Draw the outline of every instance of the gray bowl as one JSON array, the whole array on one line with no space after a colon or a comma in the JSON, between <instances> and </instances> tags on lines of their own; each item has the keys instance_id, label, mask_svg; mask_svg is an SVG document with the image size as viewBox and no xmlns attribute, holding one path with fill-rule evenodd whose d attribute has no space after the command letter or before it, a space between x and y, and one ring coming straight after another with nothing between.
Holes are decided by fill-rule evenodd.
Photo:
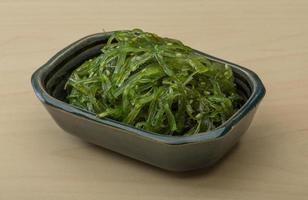
<instances>
[{"instance_id":1,"label":"gray bowl","mask_svg":"<svg viewBox=\"0 0 308 200\"><path fill-rule=\"evenodd\" d=\"M215 163L239 141L240 137L248 128L253 118L258 105L265 94L265 89L261 81L255 73L247 69L237 65L198 51L195 52L202 54L211 59L230 65L234 73L239 93L246 98L246 102L234 115L218 128L208 132L190 136L175 136L163 135L147 132L111 119L99 119L94 114L72 106L67 103L65 97L67 95L63 88L69 76L73 70L86 60L99 54L102 47L106 42L112 33L100 33L88 36L75 42L58 53L34 73L31 80L35 93L56 122L62 129L87 141L127 156L147 163L167 170L176 171L187 171L207 167Z\"/></svg>"}]
</instances>

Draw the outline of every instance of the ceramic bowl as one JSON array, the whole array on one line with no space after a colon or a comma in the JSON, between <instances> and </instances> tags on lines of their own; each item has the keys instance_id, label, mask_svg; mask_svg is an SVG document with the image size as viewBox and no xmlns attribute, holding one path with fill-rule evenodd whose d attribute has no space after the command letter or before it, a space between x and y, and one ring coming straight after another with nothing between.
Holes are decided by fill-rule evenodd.
<instances>
[{"instance_id":1,"label":"ceramic bowl","mask_svg":"<svg viewBox=\"0 0 308 200\"><path fill-rule=\"evenodd\" d=\"M239 141L240 137L248 128L253 118L258 105L265 94L265 89L261 81L255 73L245 68L240 66L209 55L199 51L195 51L209 58L230 65L234 73L238 90L241 95L246 98L246 102L234 115L218 128L211 131L190 136L171 136L147 132L111 119L99 119L94 114L72 106L67 103L65 98L67 94L63 88L68 78L73 70L86 60L99 54L101 49L109 38L112 32L107 33L99 33L85 37L75 42L62 50L54 56L45 64L36 71L32 76L31 82L36 95L59 126L67 132L77 136L87 141L127 156L167 170L176 171L184 171L197 169L210 166L220 159Z\"/></svg>"}]
</instances>

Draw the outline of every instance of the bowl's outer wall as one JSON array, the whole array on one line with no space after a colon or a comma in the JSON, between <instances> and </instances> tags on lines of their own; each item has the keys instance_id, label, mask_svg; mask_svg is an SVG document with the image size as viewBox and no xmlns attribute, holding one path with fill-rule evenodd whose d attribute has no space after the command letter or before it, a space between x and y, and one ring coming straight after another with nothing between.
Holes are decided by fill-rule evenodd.
<instances>
[{"instance_id":1,"label":"bowl's outer wall","mask_svg":"<svg viewBox=\"0 0 308 200\"><path fill-rule=\"evenodd\" d=\"M167 170L174 171L187 171L206 167L211 165L218 161L239 139L242 134L248 129L256 110L256 107L249 113L238 123L231 129L229 133L221 137L212 140L197 142L199 143L177 144L173 145L155 141L151 139L146 139L128 131L105 125L53 107L45 104L46 108L58 125L67 132L77 136L89 142L130 157Z\"/></svg>"}]
</instances>

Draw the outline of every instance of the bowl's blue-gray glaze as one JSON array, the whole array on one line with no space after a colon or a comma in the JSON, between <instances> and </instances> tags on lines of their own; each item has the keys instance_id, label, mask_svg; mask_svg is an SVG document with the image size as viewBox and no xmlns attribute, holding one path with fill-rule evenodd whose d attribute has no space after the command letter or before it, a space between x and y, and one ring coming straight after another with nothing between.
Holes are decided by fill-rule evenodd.
<instances>
[{"instance_id":1,"label":"bowl's blue-gray glaze","mask_svg":"<svg viewBox=\"0 0 308 200\"><path fill-rule=\"evenodd\" d=\"M185 171L210 166L220 159L239 139L242 134L248 129L258 105L265 94L265 89L261 81L255 73L247 69L234 64L198 51L196 52L204 55L211 59L230 65L235 75L239 92L246 98L246 103L228 120L218 128L212 131L190 136L170 136L147 132L110 119L99 119L93 114L70 105L65 101L66 93L63 88L66 81L73 70L86 60L99 54L102 47L105 44L111 33L100 33L85 37L67 47L58 53L34 73L31 80L35 93L40 100L57 123L61 127L66 131L87 141L98 145L119 153L164 169L175 171Z\"/></svg>"}]
</instances>

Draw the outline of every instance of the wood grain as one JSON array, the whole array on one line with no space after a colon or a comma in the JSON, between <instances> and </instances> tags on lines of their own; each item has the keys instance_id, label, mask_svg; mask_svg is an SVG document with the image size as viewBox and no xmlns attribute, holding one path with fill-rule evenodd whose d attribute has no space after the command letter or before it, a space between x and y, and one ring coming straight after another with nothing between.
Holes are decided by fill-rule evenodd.
<instances>
[{"instance_id":1,"label":"wood grain","mask_svg":"<svg viewBox=\"0 0 308 200\"><path fill-rule=\"evenodd\" d=\"M245 1L178 1L165 1L161 0L149 1L134 0L126 1L62 1L58 0L48 1L18 1L0 0L0 96L0 200L27 199L65 200L92 199L215 199L308 199L308 125L307 120L308 100L308 1L304 0L277 1L273 0ZM237 147L217 165L211 170L180 174L169 173L132 160L106 150L87 144L76 138L63 132L53 121L37 100L31 88L30 79L32 72L63 47L86 35L104 30L130 29L138 26L144 30L179 39L192 47L248 67L259 74L267 88L267 95L260 107L252 125Z\"/></svg>"}]
</instances>

